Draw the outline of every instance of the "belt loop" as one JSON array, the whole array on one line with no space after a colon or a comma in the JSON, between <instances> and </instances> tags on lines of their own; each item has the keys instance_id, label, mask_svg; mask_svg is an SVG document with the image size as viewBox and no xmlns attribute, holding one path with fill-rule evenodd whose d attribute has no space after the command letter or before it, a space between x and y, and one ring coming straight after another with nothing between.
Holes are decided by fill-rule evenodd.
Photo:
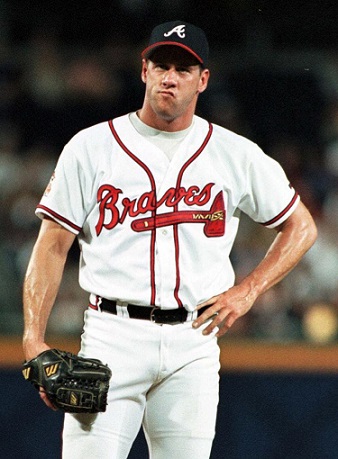
<instances>
[{"instance_id":1,"label":"belt loop","mask_svg":"<svg viewBox=\"0 0 338 459\"><path fill-rule=\"evenodd\" d=\"M186 321L194 321L198 316L198 311L196 310L192 311L188 311L187 313L187 317Z\"/></svg>"},{"instance_id":2,"label":"belt loop","mask_svg":"<svg viewBox=\"0 0 338 459\"><path fill-rule=\"evenodd\" d=\"M117 316L126 318L130 318L129 312L128 311L128 307L119 305L116 304L116 306Z\"/></svg>"},{"instance_id":3,"label":"belt loop","mask_svg":"<svg viewBox=\"0 0 338 459\"><path fill-rule=\"evenodd\" d=\"M96 296L96 305L100 311L101 310L101 306L100 308L102 301L102 297L101 297L97 295Z\"/></svg>"}]
</instances>

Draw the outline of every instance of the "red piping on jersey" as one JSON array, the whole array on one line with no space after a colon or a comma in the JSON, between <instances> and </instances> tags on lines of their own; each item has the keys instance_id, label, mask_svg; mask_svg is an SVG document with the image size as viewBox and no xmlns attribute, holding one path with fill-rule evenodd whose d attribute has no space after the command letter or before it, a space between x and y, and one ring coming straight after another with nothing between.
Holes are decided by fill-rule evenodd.
<instances>
[{"instance_id":1,"label":"red piping on jersey","mask_svg":"<svg viewBox=\"0 0 338 459\"><path fill-rule=\"evenodd\" d=\"M298 197L298 193L296 191L291 201L287 207L275 217L272 219L264 223L261 224L264 226L268 226L273 224L282 218L292 207L296 201Z\"/></svg>"},{"instance_id":2,"label":"red piping on jersey","mask_svg":"<svg viewBox=\"0 0 338 459\"><path fill-rule=\"evenodd\" d=\"M156 184L153 176L149 168L135 155L126 147L120 138L116 131L112 120L109 120L108 124L115 139L119 145L124 151L129 156L140 166L144 169L147 174L150 181L152 191L156 201ZM156 294L155 275L155 252L156 232L156 228L154 228L151 233L150 252L150 272L151 292L150 305L155 305ZM156 205L154 209L151 213L153 219L156 219Z\"/></svg>"},{"instance_id":3,"label":"red piping on jersey","mask_svg":"<svg viewBox=\"0 0 338 459\"><path fill-rule=\"evenodd\" d=\"M174 296L180 308L184 306L179 296L179 291L181 279L180 278L179 253L178 225L174 224L173 228L175 249L176 274L176 284L174 292ZM207 134L203 142L199 148L183 166L178 176L176 186L176 192L177 194L181 186L182 177L184 173L188 167L202 152L205 148L210 139L211 135L212 135L213 127L211 123L209 123L209 129ZM174 207L174 212L178 212L178 203Z\"/></svg>"},{"instance_id":4,"label":"red piping on jersey","mask_svg":"<svg viewBox=\"0 0 338 459\"><path fill-rule=\"evenodd\" d=\"M79 232L83 229L71 222L67 219L47 207L43 205L39 204L38 206L37 204L37 209L39 209L43 210L49 214L56 219L61 221L66 224L70 227Z\"/></svg>"},{"instance_id":5,"label":"red piping on jersey","mask_svg":"<svg viewBox=\"0 0 338 459\"><path fill-rule=\"evenodd\" d=\"M151 213L151 218L155 223L152 230L151 239L150 261L151 271L151 300L150 304L154 305L156 297L155 272L155 253L156 231L156 226L157 210L155 205ZM155 199L157 202L156 193L156 184L153 176L149 168L135 155L126 147L118 135L113 124L112 119L108 122L112 133L119 146L140 166L144 169L147 174L150 181L152 192L154 193ZM178 294L180 286L179 250L178 225L174 224L173 228L174 236L175 253L176 275L176 283L174 291L174 296L179 307L183 307L183 304ZM199 156L206 146L210 139L213 129L211 123L209 123L209 130L203 142L199 148L183 166L179 173L176 185L176 193L178 193L180 188L183 175L190 164ZM178 212L178 203L174 207L174 212Z\"/></svg>"}]
</instances>

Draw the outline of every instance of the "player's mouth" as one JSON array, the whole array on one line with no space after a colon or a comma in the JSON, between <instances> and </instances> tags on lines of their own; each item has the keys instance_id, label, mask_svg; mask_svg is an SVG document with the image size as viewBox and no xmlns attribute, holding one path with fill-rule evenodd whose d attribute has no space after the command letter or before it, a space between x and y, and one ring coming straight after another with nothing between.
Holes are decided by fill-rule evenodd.
<instances>
[{"instance_id":1,"label":"player's mouth","mask_svg":"<svg viewBox=\"0 0 338 459\"><path fill-rule=\"evenodd\" d=\"M162 90L158 92L161 94L161 95L175 97L175 94L171 91L166 90Z\"/></svg>"}]
</instances>

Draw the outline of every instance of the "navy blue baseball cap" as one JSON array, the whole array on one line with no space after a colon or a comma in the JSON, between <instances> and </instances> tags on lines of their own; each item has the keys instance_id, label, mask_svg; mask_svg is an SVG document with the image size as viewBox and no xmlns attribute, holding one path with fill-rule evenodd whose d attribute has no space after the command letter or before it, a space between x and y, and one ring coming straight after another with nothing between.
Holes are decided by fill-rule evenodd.
<instances>
[{"instance_id":1,"label":"navy blue baseball cap","mask_svg":"<svg viewBox=\"0 0 338 459\"><path fill-rule=\"evenodd\" d=\"M155 27L152 31L148 45L142 52L142 58L151 58L152 53L161 46L166 45L172 45L181 47L194 56L201 65L205 67L208 61L209 49L208 41L204 32L202 29L184 21L177 20L177 21L166 22Z\"/></svg>"}]
</instances>

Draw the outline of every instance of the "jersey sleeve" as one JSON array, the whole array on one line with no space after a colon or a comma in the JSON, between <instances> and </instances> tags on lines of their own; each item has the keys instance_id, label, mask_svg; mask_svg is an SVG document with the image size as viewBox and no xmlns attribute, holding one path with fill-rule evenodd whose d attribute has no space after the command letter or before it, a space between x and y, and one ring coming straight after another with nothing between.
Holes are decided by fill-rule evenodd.
<instances>
[{"instance_id":1,"label":"jersey sleeve","mask_svg":"<svg viewBox=\"0 0 338 459\"><path fill-rule=\"evenodd\" d=\"M288 179L283 169L279 163L267 155L256 145L252 152L246 173L246 179L247 187L240 203L239 208L255 221L269 228L273 228L279 225L289 217L296 208L299 202L300 198L298 194Z\"/></svg>"},{"instance_id":2,"label":"jersey sleeve","mask_svg":"<svg viewBox=\"0 0 338 459\"><path fill-rule=\"evenodd\" d=\"M54 172L39 204L36 209L36 215L41 219L45 215L49 216L74 234L78 234L81 230L86 216L86 195L85 191L86 187L86 174L83 162L77 153L77 144L75 140L71 140L64 148L59 158Z\"/></svg>"}]
</instances>

